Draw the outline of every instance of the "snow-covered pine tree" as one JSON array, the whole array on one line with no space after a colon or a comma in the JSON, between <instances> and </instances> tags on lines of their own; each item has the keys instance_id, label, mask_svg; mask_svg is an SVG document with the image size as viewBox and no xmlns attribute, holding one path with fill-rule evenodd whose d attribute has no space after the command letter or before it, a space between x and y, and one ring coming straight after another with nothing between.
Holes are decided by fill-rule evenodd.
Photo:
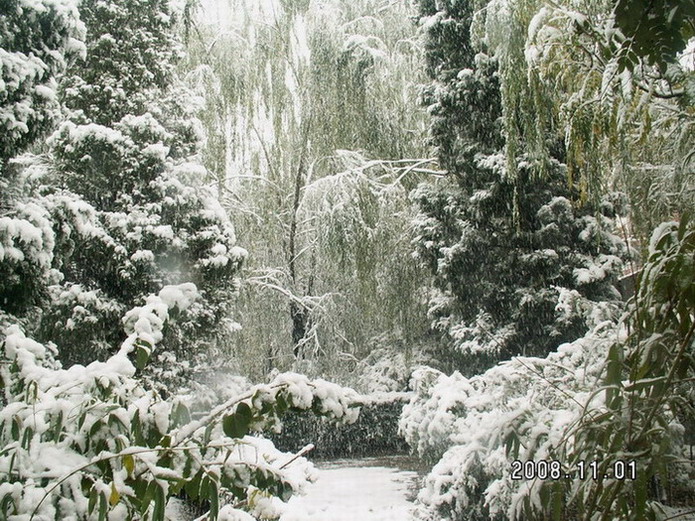
<instances>
[{"instance_id":1,"label":"snow-covered pine tree","mask_svg":"<svg viewBox=\"0 0 695 521\"><path fill-rule=\"evenodd\" d=\"M64 361L70 363L102 358L123 339L112 323L124 312L167 284L194 282L203 297L167 328L156 366L187 367L206 354L216 355L218 340L231 331L230 307L236 287L235 279L246 251L236 246L233 227L212 190L202 184L206 172L197 160L201 136L195 115L196 99L177 82L173 70L183 50L176 36L176 15L165 1L147 0L129 2L84 1L79 12L87 27L87 59L71 68L61 85L61 98L68 116L49 141L55 168L45 179L52 186L46 195L55 224L56 256L54 264L63 279L50 287L51 302L42 319L39 339L55 341Z\"/></svg>"},{"instance_id":2,"label":"snow-covered pine tree","mask_svg":"<svg viewBox=\"0 0 695 521\"><path fill-rule=\"evenodd\" d=\"M592 301L619 298L613 286L626 250L620 239L610 233L610 217L623 210L620 198L607 199L598 207L580 201L580 193L568 183L562 142L550 142L550 154L538 154L532 139L552 140L551 135L524 136L522 132L510 143L510 132L503 131L504 124L497 59L474 45L471 30L474 14L474 2L435 2L424 0L420 2L420 12L427 31L427 63L432 82L424 97L433 118L431 129L433 144L437 147L440 163L449 173L443 183L422 185L411 195L421 210L416 225L416 255L426 263L435 277L436 292L429 301L433 327L441 332L454 366L470 374L515 355L544 355L563 342L576 338L585 332ZM517 171L508 169L507 155L512 154Z\"/></svg>"},{"instance_id":3,"label":"snow-covered pine tree","mask_svg":"<svg viewBox=\"0 0 695 521\"><path fill-rule=\"evenodd\" d=\"M72 3L49 0L38 2L25 2L18 0L8 0L3 3L2 17L0 21L0 133L3 137L0 141L0 173L5 181L9 160L26 149L31 143L48 130L59 115L60 106L57 100L55 76L64 71L70 58L82 53L84 49L81 39L84 35L84 25L80 22L76 7Z\"/></svg>"},{"instance_id":4,"label":"snow-covered pine tree","mask_svg":"<svg viewBox=\"0 0 695 521\"><path fill-rule=\"evenodd\" d=\"M27 320L36 315L37 306L46 294L46 278L53 259L54 236L47 211L28 189L28 178L20 163L13 160L50 129L60 115L60 107L56 92L56 76L64 71L69 60L83 53L84 28L73 3L53 0L30 2L9 0L2 3L2 15L0 19L0 327L9 321Z\"/></svg>"}]
</instances>

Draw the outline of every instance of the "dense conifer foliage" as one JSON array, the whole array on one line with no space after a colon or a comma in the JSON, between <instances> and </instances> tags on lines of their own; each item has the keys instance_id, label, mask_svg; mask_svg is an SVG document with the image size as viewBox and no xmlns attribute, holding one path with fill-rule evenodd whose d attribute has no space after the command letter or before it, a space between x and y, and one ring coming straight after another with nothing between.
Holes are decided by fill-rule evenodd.
<instances>
[{"instance_id":1,"label":"dense conifer foliage","mask_svg":"<svg viewBox=\"0 0 695 521\"><path fill-rule=\"evenodd\" d=\"M61 113L56 93L57 83L56 76L64 71L70 58L84 55L84 26L80 20L75 5L48 1L43 3L6 2L3 6L3 14L0 24L0 63L2 70L0 97L0 132L2 136L0 158L0 272L0 318L3 322L7 313L16 314L16 319L26 314L46 295L46 276L53 260L55 239L47 211L40 202L32 198L26 189L29 175L22 173L19 165L11 164L10 160L27 149L30 144L49 130Z\"/></svg>"},{"instance_id":2,"label":"dense conifer foliage","mask_svg":"<svg viewBox=\"0 0 695 521\"><path fill-rule=\"evenodd\" d=\"M613 287L627 252L621 240L611 233L612 218L626 210L619 197L607 198L600 207L581 202L578 191L568 187L562 142L553 144L553 155L545 160L535 155L526 142L517 145L517 173L510 172L505 157L510 147L506 147L497 59L484 47L474 48L471 32L474 10L473 3L451 2L435 6L423 1L421 11L427 31L427 65L433 81L424 99L433 118L432 139L448 177L436 185L423 185L411 195L421 211L416 224L417 256L428 265L435 278L436 292L429 302L433 326L445 335L445 343L465 357L459 369L469 374L515 354L544 355L561 343L581 335L587 328L587 311L595 301L618 299Z\"/></svg>"},{"instance_id":3,"label":"dense conifer foliage","mask_svg":"<svg viewBox=\"0 0 695 521\"><path fill-rule=\"evenodd\" d=\"M56 94L56 75L64 71L70 59L84 54L84 45L81 40L85 29L74 6L69 3L45 1L34 4L26 2L9 0L2 5L2 18L0 22L0 56L2 67L2 89L0 121L3 139L0 145L0 154L3 178L6 183L8 160L24 150L39 136L49 130L59 115L59 106ZM7 187L3 185L3 193Z\"/></svg>"},{"instance_id":4,"label":"dense conifer foliage","mask_svg":"<svg viewBox=\"0 0 695 521\"><path fill-rule=\"evenodd\" d=\"M106 357L124 338L112 325L125 311L168 283L194 282L204 297L169 329L160 354L173 377L177 371L173 367L194 366L201 352L215 353L215 340L229 334L234 327L230 314L237 272L246 252L235 246L235 231L212 191L203 185L204 170L197 156L202 140L199 123L195 117L196 98L176 81L173 70L183 51L175 33L176 16L167 3L138 2L126 3L86 2L80 5L81 28L86 28L86 46L67 41L73 48L83 50L83 59L74 61L60 84L59 94L53 93L52 104L62 103L67 118L49 139L50 154L21 167L32 176L21 189L27 197L37 198L33 220L43 218L44 270L52 269L50 278L34 269L18 283L24 292L41 285L41 297L5 298L7 309L21 311L22 300L44 307L37 335L58 345L61 359L68 364ZM52 45L62 33L55 33L45 45ZM40 24L40 20L28 17L24 24ZM59 72L60 62L55 58L52 73ZM183 341L183 334L194 336L195 341ZM45 80L55 87L56 79Z\"/></svg>"}]
</instances>

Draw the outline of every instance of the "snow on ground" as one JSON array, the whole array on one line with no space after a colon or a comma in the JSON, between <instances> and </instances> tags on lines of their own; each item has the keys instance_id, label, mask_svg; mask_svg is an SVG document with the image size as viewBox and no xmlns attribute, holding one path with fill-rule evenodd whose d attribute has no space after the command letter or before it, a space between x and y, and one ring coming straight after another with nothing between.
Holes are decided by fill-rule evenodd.
<instances>
[{"instance_id":1,"label":"snow on ground","mask_svg":"<svg viewBox=\"0 0 695 521\"><path fill-rule=\"evenodd\" d=\"M307 487L307 493L303 496L292 496L280 521L411 521L412 500L417 490L418 472L402 469L414 467L412 458L403 456L388 456L383 458L369 458L337 460L315 463L319 479ZM168 521L189 521L197 516L179 500L172 499L167 506L166 516Z\"/></svg>"},{"instance_id":2,"label":"snow on ground","mask_svg":"<svg viewBox=\"0 0 695 521\"><path fill-rule=\"evenodd\" d=\"M412 497L418 475L415 471L405 470L390 466L381 458L364 458L357 460L339 460L317 464L319 476L317 481L309 487L306 495L291 498L288 505L289 511L282 516L281 521L408 521L411 517L412 504L408 499Z\"/></svg>"}]
</instances>

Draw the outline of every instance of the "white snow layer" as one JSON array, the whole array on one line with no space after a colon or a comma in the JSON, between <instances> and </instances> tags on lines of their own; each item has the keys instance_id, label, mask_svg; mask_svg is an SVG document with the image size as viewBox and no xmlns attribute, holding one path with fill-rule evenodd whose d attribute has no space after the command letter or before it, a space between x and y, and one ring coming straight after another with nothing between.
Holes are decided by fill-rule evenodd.
<instances>
[{"instance_id":1,"label":"white snow layer","mask_svg":"<svg viewBox=\"0 0 695 521\"><path fill-rule=\"evenodd\" d=\"M308 487L306 496L295 496L290 499L279 521L407 521L412 518L411 513L413 505L407 499L409 490L417 476L415 472L383 467L340 467L340 461L319 469L317 481Z\"/></svg>"}]
</instances>

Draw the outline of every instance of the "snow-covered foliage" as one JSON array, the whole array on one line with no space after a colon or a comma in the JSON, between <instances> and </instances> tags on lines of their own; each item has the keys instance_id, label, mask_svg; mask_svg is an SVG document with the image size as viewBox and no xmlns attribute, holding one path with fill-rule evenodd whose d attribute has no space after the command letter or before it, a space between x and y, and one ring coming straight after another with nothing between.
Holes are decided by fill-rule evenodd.
<instances>
[{"instance_id":1,"label":"snow-covered foliage","mask_svg":"<svg viewBox=\"0 0 695 521\"><path fill-rule=\"evenodd\" d=\"M303 459L277 451L269 441L247 434L278 423L278 415L288 410L307 410L343 423L356 420L355 393L324 381L311 381L297 374L280 374L271 382L229 399L192 421L188 405L181 400L165 401L153 391L144 389L135 377L137 364L141 368L163 335L163 328L171 313L184 311L200 297L194 284L163 287L158 295L149 295L144 306L130 310L123 319L126 338L118 352L105 361L62 369L51 349L25 336L19 326L10 326L3 331L1 375L3 392L0 416L0 507L3 519L21 521L36 517L59 520L108 519L113 520L148 519L162 521L167 499L183 489L192 501L209 502L210 518L226 519L233 515L256 519L241 512L246 509L265 519L259 497L287 499L313 477L312 467Z\"/></svg>"},{"instance_id":2,"label":"snow-covered foliage","mask_svg":"<svg viewBox=\"0 0 695 521\"><path fill-rule=\"evenodd\" d=\"M107 296L100 289L90 290L80 284L71 283L59 284L48 285L48 296L50 305L46 307L42 320L40 337L50 339L53 343L61 346L61 360L67 365L85 361L87 352L94 359L104 359L107 354L122 338L123 332L113 326L125 312L123 304ZM85 347L79 350L70 347L79 345L84 341Z\"/></svg>"},{"instance_id":3,"label":"snow-covered foliage","mask_svg":"<svg viewBox=\"0 0 695 521\"><path fill-rule=\"evenodd\" d=\"M598 325L584 337L569 344L564 344L546 358L516 357L472 378L467 378L456 372L449 376L424 367L413 375L417 396L404 408L400 429L413 449L422 457L438 462L426 478L418 499L424 519L446 519L495 520L518 519L529 496L536 503L540 482L511 480L512 460L537 461L552 459L566 432L580 417L587 402L598 408L603 397L594 394L603 373L606 351L619 335L613 323L606 322Z\"/></svg>"},{"instance_id":4,"label":"snow-covered foliage","mask_svg":"<svg viewBox=\"0 0 695 521\"><path fill-rule=\"evenodd\" d=\"M692 207L692 98L687 89L693 78L672 62L666 75L638 56L619 51L632 41L616 29L612 2L546 2L542 0L496 0L479 2L419 2L428 39L427 57L432 84L424 96L433 117L432 138L451 181L419 188L413 195L422 213L416 222L416 253L436 276L436 290L430 298L430 315L450 345L483 361L474 367L469 356L450 364L465 373L448 376L430 369L415 372L418 397L405 409L400 428L416 451L436 463L419 497L423 519L655 519L663 501L675 503L692 493L692 470L683 464L683 425L692 422L692 386L680 380L691 377L693 283L689 213ZM625 196L606 195L607 187L619 185L629 194L633 223L682 214L681 224L660 226L650 248L650 258L624 328L615 325L614 284L628 250L613 233L628 209ZM560 479L511 479L512 460L524 462L558 461ZM637 480L622 480L611 477L617 461L637 461ZM598 479L576 477L579 461L599 464ZM546 358L517 357L470 378L496 361L519 353ZM655 14L646 25L661 23L661 4ZM680 23L681 12L676 8L669 23ZM623 7L639 2L616 2Z\"/></svg>"},{"instance_id":5,"label":"snow-covered foliage","mask_svg":"<svg viewBox=\"0 0 695 521\"><path fill-rule=\"evenodd\" d=\"M541 354L578 335L591 323L595 303L604 300L615 300L619 297L612 285L621 273L626 247L621 239L610 232L614 222L609 215L592 215L576 210L566 197L557 194L546 201L535 199L523 209L536 214L528 216L530 223L524 233L520 233L494 209L502 200L490 193L485 200L478 192L471 194L452 187L438 188L423 186L411 195L420 205L421 213L415 222L417 257L430 266L436 277L436 289L430 297L429 315L434 328L445 334L456 351L486 364L493 360L521 353ZM505 190L495 186L498 181L491 181L492 191ZM529 193L539 193L528 187ZM555 188L562 193L559 183Z\"/></svg>"},{"instance_id":6,"label":"snow-covered foliage","mask_svg":"<svg viewBox=\"0 0 695 521\"><path fill-rule=\"evenodd\" d=\"M239 268L247 253L237 245L233 227L212 189L202 184L205 171L197 156L201 142L200 123L192 116L199 104L192 94L175 83L172 68L181 52L168 2L147 1L130 3L82 2L78 9L69 2L11 2L2 24L3 81L0 99L3 109L3 167L0 225L0 319L4 324L19 321L40 340L58 345L60 358L68 364L106 358L123 342L124 334L113 325L125 310L142 303L146 295L168 284L194 283L200 288L202 297L175 318L166 329L157 357L166 358L170 376L195 367L195 358L208 347L221 364L227 359L214 350L217 339L232 332L229 314ZM12 158L52 124L61 104L67 117L47 142L52 155ZM22 123L11 119L19 114L28 119ZM82 60L68 64L68 58L79 55ZM86 37L86 46L76 39Z\"/></svg>"},{"instance_id":7,"label":"snow-covered foliage","mask_svg":"<svg viewBox=\"0 0 695 521\"><path fill-rule=\"evenodd\" d=\"M124 341L123 333L112 325L125 310L142 303L144 297L168 284L195 283L202 296L167 326L158 356L163 362L151 364L149 371L168 364L170 378L195 369L202 352L210 349L210 356L223 365L228 358L216 350L218 339L232 334L230 311L245 250L237 246L234 229L213 188L204 185L205 170L200 163L201 130L193 112L200 106L195 96L175 82L172 69L182 52L175 33L175 16L169 12L168 2L148 1L137 2L81 2L79 16L73 6L49 2L26 7L22 36L37 34L42 23L55 23L45 51L61 42L72 52L81 47L67 36L87 31L86 46L81 46L83 60L72 64L63 79L55 77L67 64L55 48L55 65L44 70L54 84L61 79L55 104L62 103L66 117L47 142L51 155L24 157L9 164L15 174L7 186L12 198L3 204L0 220L0 299L3 313L14 315L7 322L21 319L38 340L57 344L60 358L68 364L106 358ZM167 380L159 372L156 381Z\"/></svg>"},{"instance_id":8,"label":"snow-covered foliage","mask_svg":"<svg viewBox=\"0 0 695 521\"><path fill-rule=\"evenodd\" d=\"M172 11L169 0L139 0L127 3L84 0L79 5L80 16L88 31L88 38L86 42L86 59L72 67L62 84L63 101L70 110L80 110L88 121L104 125L109 125L129 115L140 116L145 114L157 94L168 89L174 79L173 65L183 56L182 46L175 32L176 16Z\"/></svg>"},{"instance_id":9,"label":"snow-covered foliage","mask_svg":"<svg viewBox=\"0 0 695 521\"><path fill-rule=\"evenodd\" d=\"M511 143L510 132L503 132L505 94L500 83L499 58L493 55L482 41L477 49L474 31L477 13L471 4L444 2L436 6L422 1L421 12L428 39L427 59L432 82L424 97L433 118L431 132L441 165L448 170L448 178L437 184L423 184L410 195L420 211L415 220L415 255L435 276L435 287L429 298L429 314L433 328L441 334L451 355L449 367L456 367L471 375L513 355L543 355L561 344L579 337L590 327L592 302L619 299L614 286L628 249L614 233L613 217L626 211L615 194L596 204L586 201L578 187L568 180L562 143L548 133L543 139L555 140L553 155L544 158L535 152L533 139ZM513 170L506 159L511 153L514 160Z\"/></svg>"},{"instance_id":10,"label":"snow-covered foliage","mask_svg":"<svg viewBox=\"0 0 695 521\"><path fill-rule=\"evenodd\" d=\"M0 173L4 182L6 161L23 150L40 135L49 130L60 113L57 92L56 76L64 71L70 59L84 54L84 45L81 40L84 36L85 28L77 12L76 3L69 0L9 0L3 4L2 22L0 26L0 136Z\"/></svg>"},{"instance_id":11,"label":"snow-covered foliage","mask_svg":"<svg viewBox=\"0 0 695 521\"><path fill-rule=\"evenodd\" d=\"M319 178L305 186L297 215L302 223L307 223L303 237L315 258L315 286L337 293L326 316L316 315L324 321L319 330L326 340L340 346L342 351L364 360L362 364L371 365L364 358L381 346L394 355L394 374L399 371L406 373L405 360L418 351L421 333L426 327L422 294L425 276L424 271L410 255L410 222L415 214L407 196L408 189L400 180L409 167L417 168L417 164L405 161L402 167L395 161L368 160L361 153L340 150L328 160L336 172ZM407 381L407 373L395 378L403 384ZM334 351L328 358L344 355ZM311 268L302 262L301 269Z\"/></svg>"},{"instance_id":12,"label":"snow-covered foliage","mask_svg":"<svg viewBox=\"0 0 695 521\"><path fill-rule=\"evenodd\" d=\"M409 362L406 358L405 350L381 347L373 349L365 359L361 360L356 369L357 378L356 389L366 393L386 393L403 391L407 386L411 370Z\"/></svg>"},{"instance_id":13,"label":"snow-covered foliage","mask_svg":"<svg viewBox=\"0 0 695 521\"><path fill-rule=\"evenodd\" d=\"M52 341L60 347L62 359L66 362L84 362L103 356L122 341L122 334L111 326L125 309L139 302L148 291L156 291L165 284L193 282L205 292L203 298L178 317L177 326L168 329L168 339L163 343L177 356L187 356L181 349L192 351L181 343L182 332L200 330L205 337L226 315L233 293L237 272L246 255L246 251L237 246L232 225L209 188L186 186L171 173L163 172L147 184L147 192L116 211L98 210L99 200L92 204L73 192L52 190L18 205L13 214L0 220L2 252L1 268L6 275L0 288L6 297L5 309L19 316L31 305L42 305L44 312L37 333L41 339ZM134 199L138 194L132 190L129 195Z\"/></svg>"},{"instance_id":14,"label":"snow-covered foliage","mask_svg":"<svg viewBox=\"0 0 695 521\"><path fill-rule=\"evenodd\" d=\"M268 435L279 448L290 451L297 451L309 444L315 445L312 454L315 458L327 460L338 458L360 458L400 454L405 455L409 449L404 437L398 433L398 422L404 405L410 398L413 393L403 392L377 392L359 395L360 410L358 419L354 423L335 425L309 412L297 412L285 415L282 420L282 430Z\"/></svg>"},{"instance_id":15,"label":"snow-covered foliage","mask_svg":"<svg viewBox=\"0 0 695 521\"><path fill-rule=\"evenodd\" d=\"M571 481L555 487L554 494L564 493L567 498L566 512L576 512L577 519L589 521L598 510L607 517L623 519L639 518L656 519L665 517L666 506L682 506L683 498L692 498L695 470L690 454L693 442L693 354L695 327L695 272L692 268L695 251L695 228L690 216L684 215L679 222L664 223L653 231L647 257L627 321L629 335L624 340L610 345L606 357L605 373L594 394L596 400L588 404L582 415L565 435L566 443L559 446L557 458L571 467L581 461L598 461L597 479ZM553 509L547 492L554 486L545 482L538 487L541 500L524 504L524 515L545 518ZM637 473L631 480L611 479L621 462L635 462Z\"/></svg>"},{"instance_id":16,"label":"snow-covered foliage","mask_svg":"<svg viewBox=\"0 0 695 521\"><path fill-rule=\"evenodd\" d=\"M636 0L594 1L494 0L477 13L472 30L476 46L489 48L498 60L505 133L522 149L524 140L531 143L534 153L540 157L552 155L552 141L542 139L546 130L564 142L569 177L580 185L586 197L599 199L606 187L619 183L622 190L629 194L636 209L631 216L642 239L647 239L651 231L659 222L685 210L692 210L694 133L692 107L695 100L695 75L678 56L692 35L691 23L695 12L693 1L667 1L651 4ZM518 161L508 152L506 161L509 168Z\"/></svg>"},{"instance_id":17,"label":"snow-covered foliage","mask_svg":"<svg viewBox=\"0 0 695 521\"><path fill-rule=\"evenodd\" d=\"M44 279L54 260L55 237L49 214L39 199L26 196L24 188L25 180L18 171L22 168L9 161L22 152L35 140L50 129L60 113L56 90L56 76L64 71L70 59L83 54L84 46L81 41L85 31L73 2L60 0L30 1L21 0L5 2L0 27L0 243L0 323L4 322L4 315L14 315L7 320L14 320L17 315L28 316L41 299L45 291Z\"/></svg>"},{"instance_id":18,"label":"snow-covered foliage","mask_svg":"<svg viewBox=\"0 0 695 521\"><path fill-rule=\"evenodd\" d=\"M248 262L251 273L242 287L239 309L244 328L231 342L246 355L248 369L259 376L275 367L286 368L298 363L325 372L355 367L341 362L366 357L370 339L392 329L410 342L426 328L420 291L427 276L409 255L408 235L412 206L405 195L433 164L424 141L425 117L416 105L422 71L418 30L411 20L413 1L383 3L376 0L330 0L318 2L232 0L223 7L208 6L207 25L200 25L200 36L189 41L190 60L195 69L186 76L190 85L205 96L206 106L201 116L206 132L205 163L221 189L224 205L234 214L240 241L252 252ZM249 346L259 350L250 355Z\"/></svg>"},{"instance_id":19,"label":"snow-covered foliage","mask_svg":"<svg viewBox=\"0 0 695 521\"><path fill-rule=\"evenodd\" d=\"M687 383L692 375L693 324L694 315L692 258L694 229L686 218L680 223L667 223L655 230L637 299L633 301L626 324L605 321L597 323L584 337L561 346L544 358L516 357L469 379L456 372L449 376L425 367L413 374L416 395L404 409L399 428L417 454L437 462L426 479L417 500L422 520L488 520L570 518L590 520L599 512L609 519L655 518L664 503L676 505L692 490L693 470L683 436L692 417L692 396ZM535 478L527 469L513 477L513 462L556 462L558 475L550 479ZM636 462L635 476L627 479L612 478L621 463ZM578 476L580 463L598 465L597 470Z\"/></svg>"},{"instance_id":20,"label":"snow-covered foliage","mask_svg":"<svg viewBox=\"0 0 695 521\"><path fill-rule=\"evenodd\" d=\"M44 273L52 266L55 237L48 212L38 202L31 200L17 206L11 214L0 217L0 271L2 278L0 285L0 294L8 301L12 295L11 302L7 302L7 309L11 312L21 312L25 306L34 304L32 290Z\"/></svg>"}]
</instances>

